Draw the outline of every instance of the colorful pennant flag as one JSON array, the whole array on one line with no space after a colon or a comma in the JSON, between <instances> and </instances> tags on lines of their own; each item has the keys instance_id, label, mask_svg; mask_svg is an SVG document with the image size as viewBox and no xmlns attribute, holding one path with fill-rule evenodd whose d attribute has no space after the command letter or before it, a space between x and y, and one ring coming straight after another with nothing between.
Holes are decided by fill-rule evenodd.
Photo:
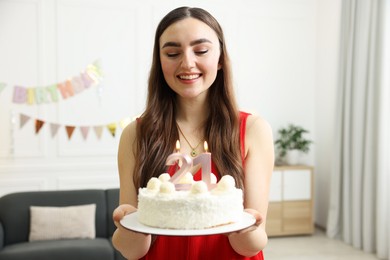
<instances>
[{"instance_id":1,"label":"colorful pennant flag","mask_svg":"<svg viewBox=\"0 0 390 260\"><path fill-rule=\"evenodd\" d=\"M73 134L75 127L73 126L66 126L66 130L68 137L69 141L70 140Z\"/></svg>"},{"instance_id":2,"label":"colorful pennant flag","mask_svg":"<svg viewBox=\"0 0 390 260\"><path fill-rule=\"evenodd\" d=\"M101 139L103 131L103 127L101 126L95 126L94 129L96 135L99 140Z\"/></svg>"},{"instance_id":3,"label":"colorful pennant flag","mask_svg":"<svg viewBox=\"0 0 390 260\"><path fill-rule=\"evenodd\" d=\"M22 114L20 114L20 128L21 128L29 121L30 117L26 115Z\"/></svg>"},{"instance_id":4,"label":"colorful pennant flag","mask_svg":"<svg viewBox=\"0 0 390 260\"><path fill-rule=\"evenodd\" d=\"M38 134L40 130L45 123L44 121L36 119L35 122L35 133Z\"/></svg>"},{"instance_id":5,"label":"colorful pennant flag","mask_svg":"<svg viewBox=\"0 0 390 260\"><path fill-rule=\"evenodd\" d=\"M115 137L118 124L122 129L128 125L132 121L128 118L124 118L117 122L113 122L109 124L104 125L86 126L85 125L79 126L72 126L64 125L69 141L73 135L76 128L79 128L81 134L84 140L88 140L87 139L92 127L96 135L99 140L101 139L103 133L103 129L106 128L111 135ZM43 120L38 119L34 119L35 131L36 134L40 134L39 133L46 123L50 125L50 132L52 138L56 136L60 127L64 126L63 125L60 124L47 122ZM24 125L32 118L29 116L24 114L20 114L19 117L20 125L20 129L24 127Z\"/></svg>"},{"instance_id":6,"label":"colorful pennant flag","mask_svg":"<svg viewBox=\"0 0 390 260\"><path fill-rule=\"evenodd\" d=\"M118 123L111 123L107 125L107 128L113 137L115 137L116 130L117 124Z\"/></svg>"},{"instance_id":7,"label":"colorful pennant flag","mask_svg":"<svg viewBox=\"0 0 390 260\"><path fill-rule=\"evenodd\" d=\"M87 138L90 127L88 126L81 126L80 129L82 135L84 140L88 139Z\"/></svg>"},{"instance_id":8,"label":"colorful pennant flag","mask_svg":"<svg viewBox=\"0 0 390 260\"><path fill-rule=\"evenodd\" d=\"M70 79L54 84L47 86L37 86L33 87L17 86L19 85L14 86L13 97L13 102L17 104L27 104L31 105L38 104L36 105L53 102L58 102L60 95L64 100L77 94L92 86L94 86L100 83L102 79L103 75L100 65L97 61L92 64L89 64L85 70L78 75L73 77ZM0 91L2 90L0 84Z\"/></svg>"},{"instance_id":9,"label":"colorful pennant flag","mask_svg":"<svg viewBox=\"0 0 390 260\"><path fill-rule=\"evenodd\" d=\"M53 138L57 133L60 126L59 124L50 123L51 137Z\"/></svg>"}]
</instances>

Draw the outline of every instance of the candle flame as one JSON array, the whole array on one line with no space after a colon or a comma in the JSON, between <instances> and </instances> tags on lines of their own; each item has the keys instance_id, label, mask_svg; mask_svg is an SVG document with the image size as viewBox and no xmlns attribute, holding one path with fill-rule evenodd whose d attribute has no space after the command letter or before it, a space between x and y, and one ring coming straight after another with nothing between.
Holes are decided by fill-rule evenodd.
<instances>
[{"instance_id":1,"label":"candle flame","mask_svg":"<svg viewBox=\"0 0 390 260\"><path fill-rule=\"evenodd\" d=\"M208 145L207 141L204 141L204 148L205 152L208 152Z\"/></svg>"},{"instance_id":2,"label":"candle flame","mask_svg":"<svg viewBox=\"0 0 390 260\"><path fill-rule=\"evenodd\" d=\"M180 150L180 142L181 141L177 140L176 145L176 152L179 152Z\"/></svg>"}]
</instances>

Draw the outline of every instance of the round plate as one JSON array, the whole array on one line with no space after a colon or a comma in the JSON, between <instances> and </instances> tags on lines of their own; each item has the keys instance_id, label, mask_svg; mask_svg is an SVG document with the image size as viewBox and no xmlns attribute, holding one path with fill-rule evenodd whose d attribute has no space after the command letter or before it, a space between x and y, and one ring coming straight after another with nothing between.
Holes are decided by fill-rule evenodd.
<instances>
[{"instance_id":1,"label":"round plate","mask_svg":"<svg viewBox=\"0 0 390 260\"><path fill-rule=\"evenodd\" d=\"M248 227L252 225L256 222L255 218L250 214L244 211L240 222L233 223L205 229L187 229L183 230L177 229L168 229L156 228L144 225L138 221L137 216L137 212L135 212L125 216L120 222L122 226L130 230L143 233L149 234L160 235L183 236L209 235L227 233L241 230Z\"/></svg>"}]
</instances>

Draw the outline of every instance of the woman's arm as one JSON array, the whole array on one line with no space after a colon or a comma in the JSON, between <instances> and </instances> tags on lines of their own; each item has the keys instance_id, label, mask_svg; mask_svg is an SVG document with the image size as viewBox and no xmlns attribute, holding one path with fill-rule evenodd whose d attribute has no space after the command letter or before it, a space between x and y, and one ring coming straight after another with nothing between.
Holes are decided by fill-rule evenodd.
<instances>
[{"instance_id":1,"label":"woman's arm","mask_svg":"<svg viewBox=\"0 0 390 260\"><path fill-rule=\"evenodd\" d=\"M123 130L120 140L118 151L118 166L120 182L120 205L113 211L113 219L117 228L113 235L112 241L115 248L127 259L138 259L144 256L149 250L151 242L151 235L141 233L133 232L122 227L119 222L124 216L137 210L137 193L134 185L133 178L135 159L133 148L135 144L136 134L136 121L134 121Z\"/></svg>"},{"instance_id":2,"label":"woman's arm","mask_svg":"<svg viewBox=\"0 0 390 260\"><path fill-rule=\"evenodd\" d=\"M269 188L274 165L274 152L272 132L271 128L267 122L261 118L252 115L248 117L247 124L245 141L246 151L244 175L244 208L255 216L257 221L255 228L250 228L242 232L231 233L228 238L232 247L237 253L246 256L251 256L256 255L259 251L263 250L267 243L268 239L265 229L266 218L268 206Z\"/></svg>"}]
</instances>

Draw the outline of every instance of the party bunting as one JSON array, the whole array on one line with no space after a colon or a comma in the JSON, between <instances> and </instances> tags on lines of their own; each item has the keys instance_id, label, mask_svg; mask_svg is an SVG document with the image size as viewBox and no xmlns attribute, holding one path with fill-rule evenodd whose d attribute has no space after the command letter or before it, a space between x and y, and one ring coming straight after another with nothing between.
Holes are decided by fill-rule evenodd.
<instances>
[{"instance_id":1,"label":"party bunting","mask_svg":"<svg viewBox=\"0 0 390 260\"><path fill-rule=\"evenodd\" d=\"M118 123L111 123L107 125L107 128L112 135L114 138L115 136L116 130L117 124Z\"/></svg>"},{"instance_id":2,"label":"party bunting","mask_svg":"<svg viewBox=\"0 0 390 260\"><path fill-rule=\"evenodd\" d=\"M60 127L60 125L59 124L51 123L50 122L51 137L53 137L57 134L58 130Z\"/></svg>"},{"instance_id":3,"label":"party bunting","mask_svg":"<svg viewBox=\"0 0 390 260\"><path fill-rule=\"evenodd\" d=\"M100 138L101 140L101 138L103 131L103 127L101 126L95 126L94 129L95 133L99 140Z\"/></svg>"},{"instance_id":4,"label":"party bunting","mask_svg":"<svg viewBox=\"0 0 390 260\"><path fill-rule=\"evenodd\" d=\"M68 137L69 141L70 140L73 134L75 127L73 126L65 126Z\"/></svg>"},{"instance_id":5,"label":"party bunting","mask_svg":"<svg viewBox=\"0 0 390 260\"><path fill-rule=\"evenodd\" d=\"M80 129L82 135L84 140L88 139L87 138L90 127L88 126L81 126Z\"/></svg>"},{"instance_id":6,"label":"party bunting","mask_svg":"<svg viewBox=\"0 0 390 260\"><path fill-rule=\"evenodd\" d=\"M43 126L45 123L44 121L36 119L35 122L35 133L38 134L40 130Z\"/></svg>"},{"instance_id":7,"label":"party bunting","mask_svg":"<svg viewBox=\"0 0 390 260\"><path fill-rule=\"evenodd\" d=\"M100 140L102 136L104 129L107 129L110 134L115 137L118 125L123 129L131 122L131 118L125 118L115 122L104 125L87 126L83 125L81 126L67 125L63 126L63 125L55 123L47 122L43 120L39 119L34 119L35 129L35 134L39 134L44 125L49 124L50 126L50 132L52 138L56 136L60 127L64 127L68 138L70 140L74 133L76 128L79 128L81 134L84 140L88 140L87 139L92 127L98 139ZM19 116L20 126L21 130L31 118L30 116L24 114L20 114Z\"/></svg>"},{"instance_id":8,"label":"party bunting","mask_svg":"<svg viewBox=\"0 0 390 260\"><path fill-rule=\"evenodd\" d=\"M14 86L13 97L13 102L17 104L21 104L36 105L59 101L61 96L64 100L73 96L80 93L85 90L100 83L102 79L103 75L101 68L98 62L94 62L93 64L89 64L85 70L80 73L80 75L75 76L70 79L61 82L46 86L37 86L33 87L19 86L18 85ZM0 86L0 93L1 91L1 84Z\"/></svg>"},{"instance_id":9,"label":"party bunting","mask_svg":"<svg viewBox=\"0 0 390 260\"><path fill-rule=\"evenodd\" d=\"M20 128L22 128L29 120L31 118L23 114L20 114Z\"/></svg>"}]
</instances>

